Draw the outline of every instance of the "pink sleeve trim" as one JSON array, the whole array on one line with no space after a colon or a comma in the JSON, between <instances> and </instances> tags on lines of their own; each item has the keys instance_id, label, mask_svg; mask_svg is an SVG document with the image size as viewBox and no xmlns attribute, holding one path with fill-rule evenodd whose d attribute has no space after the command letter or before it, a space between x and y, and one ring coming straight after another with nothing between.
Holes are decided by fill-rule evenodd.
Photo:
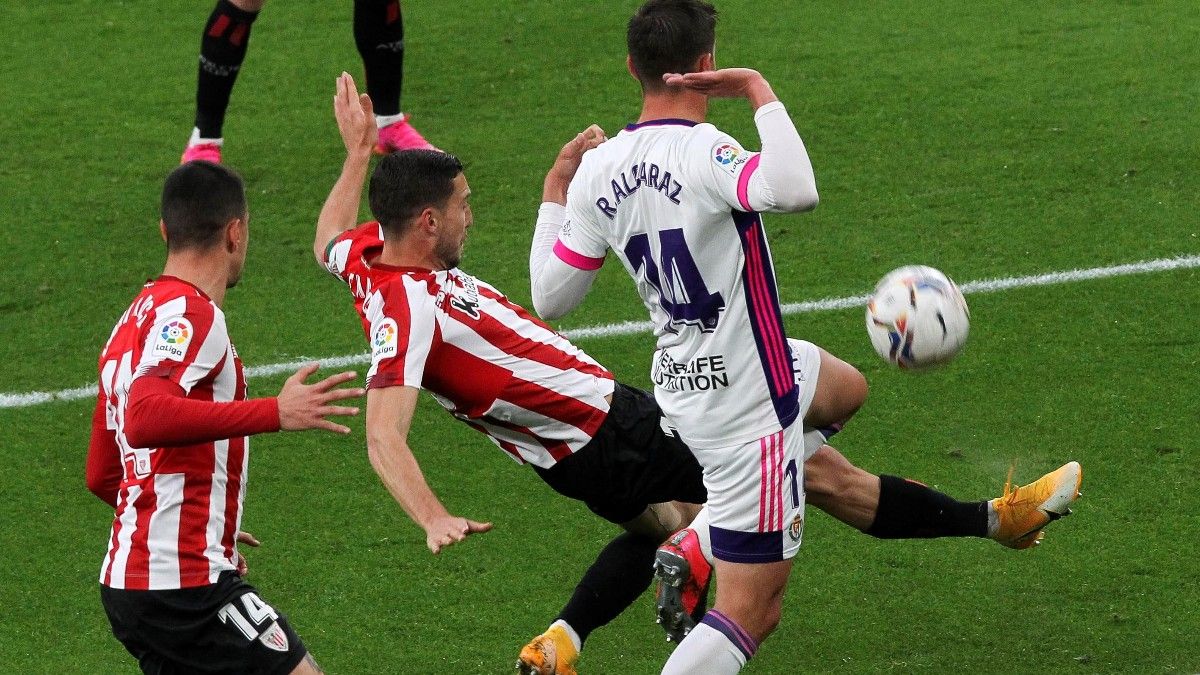
<instances>
[{"instance_id":1,"label":"pink sleeve trim","mask_svg":"<svg viewBox=\"0 0 1200 675\"><path fill-rule=\"evenodd\" d=\"M750 212L754 211L749 202L748 191L750 178L759 165L761 154L756 154L747 161L746 165L742 170L739 176L737 188L737 197L740 204L745 211Z\"/></svg>"},{"instance_id":2,"label":"pink sleeve trim","mask_svg":"<svg viewBox=\"0 0 1200 675\"><path fill-rule=\"evenodd\" d=\"M604 257L595 258L582 255L568 248L561 240L557 240L553 249L554 254L562 261L575 268L587 271L597 270L603 265Z\"/></svg>"}]
</instances>

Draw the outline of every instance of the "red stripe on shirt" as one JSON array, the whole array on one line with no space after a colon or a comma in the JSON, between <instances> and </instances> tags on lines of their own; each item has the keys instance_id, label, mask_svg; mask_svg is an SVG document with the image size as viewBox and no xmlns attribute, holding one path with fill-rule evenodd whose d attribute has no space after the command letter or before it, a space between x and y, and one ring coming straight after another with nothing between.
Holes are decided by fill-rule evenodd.
<instances>
[{"instance_id":1,"label":"red stripe on shirt","mask_svg":"<svg viewBox=\"0 0 1200 675\"><path fill-rule=\"evenodd\" d=\"M570 396L564 395L535 383L512 377L500 396L505 401L563 423L569 424L583 431L589 436L594 436L607 415L605 411Z\"/></svg>"},{"instance_id":2,"label":"red stripe on shirt","mask_svg":"<svg viewBox=\"0 0 1200 675\"><path fill-rule=\"evenodd\" d=\"M148 544L150 519L157 509L157 499L154 476L152 476L142 483L143 488L133 505L137 510L135 528L130 540L130 547L124 573L124 588L131 590L146 590L149 586L149 553Z\"/></svg>"}]
</instances>

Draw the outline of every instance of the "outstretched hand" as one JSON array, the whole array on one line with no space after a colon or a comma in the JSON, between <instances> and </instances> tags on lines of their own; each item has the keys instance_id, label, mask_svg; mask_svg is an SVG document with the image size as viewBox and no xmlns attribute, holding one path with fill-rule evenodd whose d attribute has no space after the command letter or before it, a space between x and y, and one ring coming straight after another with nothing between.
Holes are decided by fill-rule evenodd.
<instances>
[{"instance_id":1,"label":"outstretched hand","mask_svg":"<svg viewBox=\"0 0 1200 675\"><path fill-rule=\"evenodd\" d=\"M483 523L456 516L446 515L435 519L426 527L427 545L433 554L438 554L442 549L464 540L472 534L489 532L493 526L491 522Z\"/></svg>"},{"instance_id":2,"label":"outstretched hand","mask_svg":"<svg viewBox=\"0 0 1200 675\"><path fill-rule=\"evenodd\" d=\"M598 125L593 124L566 143L561 149L545 179L543 200L565 203L566 190L578 169L584 154L607 140L605 133Z\"/></svg>"},{"instance_id":3,"label":"outstretched hand","mask_svg":"<svg viewBox=\"0 0 1200 675\"><path fill-rule=\"evenodd\" d=\"M663 80L669 87L680 87L699 92L711 97L728 98L747 98L756 107L776 98L765 79L758 71L747 68L727 68L711 71L695 72L683 74L667 73L663 75Z\"/></svg>"},{"instance_id":4,"label":"outstretched hand","mask_svg":"<svg viewBox=\"0 0 1200 675\"><path fill-rule=\"evenodd\" d=\"M359 407L329 405L335 401L364 396L365 390L361 388L335 388L355 378L357 373L350 371L338 373L310 386L304 381L318 370L320 364L312 363L304 366L286 380L277 398L281 429L290 430L322 429L343 434L349 434L350 428L325 419L331 416L351 416L359 414Z\"/></svg>"},{"instance_id":5,"label":"outstretched hand","mask_svg":"<svg viewBox=\"0 0 1200 675\"><path fill-rule=\"evenodd\" d=\"M359 94L352 76L344 71L337 79L334 101L334 112L340 134L345 145L348 154L370 153L377 141L378 131L373 112L373 104L367 93Z\"/></svg>"}]
</instances>

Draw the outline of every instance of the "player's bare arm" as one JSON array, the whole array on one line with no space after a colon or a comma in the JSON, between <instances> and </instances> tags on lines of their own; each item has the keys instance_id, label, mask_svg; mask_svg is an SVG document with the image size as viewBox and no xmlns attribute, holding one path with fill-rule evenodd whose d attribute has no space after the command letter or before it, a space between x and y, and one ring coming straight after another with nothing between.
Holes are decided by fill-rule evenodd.
<instances>
[{"instance_id":1,"label":"player's bare arm","mask_svg":"<svg viewBox=\"0 0 1200 675\"><path fill-rule=\"evenodd\" d=\"M353 77L344 71L337 81L335 94L333 99L335 119L347 153L341 173L325 202L319 216L312 250L318 263L323 265L327 248L330 242L342 232L354 227L356 223L362 187L366 178L372 149L377 142L378 130L374 119L372 102L367 95L358 93Z\"/></svg>"},{"instance_id":2,"label":"player's bare arm","mask_svg":"<svg viewBox=\"0 0 1200 675\"><path fill-rule=\"evenodd\" d=\"M585 153L606 141L607 137L599 126L591 125L564 145L544 179L543 202L539 212L530 254L530 272L532 296L535 311L544 319L554 319L564 315L579 304L587 294L598 270L584 270L564 264L553 255L552 251L566 218L565 211L568 187L577 172Z\"/></svg>"},{"instance_id":3,"label":"player's bare arm","mask_svg":"<svg viewBox=\"0 0 1200 675\"><path fill-rule=\"evenodd\" d=\"M388 490L412 520L425 530L427 547L436 555L444 548L467 538L470 534L486 532L493 528L491 523L477 522L450 514L429 486L407 442L407 438L417 401L419 390L413 387L397 386L369 390L367 397L367 431L368 453L371 464Z\"/></svg>"}]
</instances>

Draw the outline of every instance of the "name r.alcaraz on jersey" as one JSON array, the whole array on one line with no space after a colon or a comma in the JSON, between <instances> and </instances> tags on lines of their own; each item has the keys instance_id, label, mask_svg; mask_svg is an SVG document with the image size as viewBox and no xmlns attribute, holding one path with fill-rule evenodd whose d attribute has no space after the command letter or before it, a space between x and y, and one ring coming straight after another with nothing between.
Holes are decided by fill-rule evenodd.
<instances>
[{"instance_id":1,"label":"name r.alcaraz on jersey","mask_svg":"<svg viewBox=\"0 0 1200 675\"><path fill-rule=\"evenodd\" d=\"M677 205L681 204L679 197L683 187L669 170L661 169L656 163L642 162L632 166L629 171L624 171L610 180L611 201L606 195L595 199L595 206L610 220L614 218L619 204L644 186L649 186L666 197L670 201ZM632 175L632 186L630 181Z\"/></svg>"}]
</instances>

